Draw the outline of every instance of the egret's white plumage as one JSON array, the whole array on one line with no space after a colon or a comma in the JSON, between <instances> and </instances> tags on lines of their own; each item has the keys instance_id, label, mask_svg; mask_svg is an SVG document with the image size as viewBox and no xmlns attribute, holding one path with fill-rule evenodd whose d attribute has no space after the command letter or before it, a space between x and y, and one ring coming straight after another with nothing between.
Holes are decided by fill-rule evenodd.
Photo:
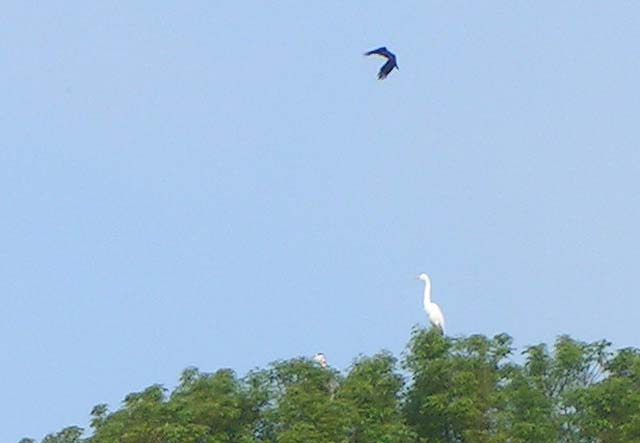
<instances>
[{"instance_id":1,"label":"egret's white plumage","mask_svg":"<svg viewBox=\"0 0 640 443\"><path fill-rule=\"evenodd\" d=\"M312 360L320 364L321 367L326 368L328 364L327 360L324 354L322 353L316 353L312 358Z\"/></svg>"},{"instance_id":2,"label":"egret's white plumage","mask_svg":"<svg viewBox=\"0 0 640 443\"><path fill-rule=\"evenodd\" d=\"M421 273L417 278L425 282L424 295L423 302L425 311L428 317L429 321L432 326L440 329L443 334L445 329L445 322L444 317L440 308L437 304L431 301L431 282L429 277L426 273Z\"/></svg>"}]
</instances>

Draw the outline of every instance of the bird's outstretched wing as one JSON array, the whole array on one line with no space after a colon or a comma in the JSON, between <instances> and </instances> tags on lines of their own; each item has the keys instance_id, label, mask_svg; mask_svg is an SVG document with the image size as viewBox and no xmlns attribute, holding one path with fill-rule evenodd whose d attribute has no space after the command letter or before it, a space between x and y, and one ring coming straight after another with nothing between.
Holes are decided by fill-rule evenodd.
<instances>
[{"instance_id":1,"label":"bird's outstretched wing","mask_svg":"<svg viewBox=\"0 0 640 443\"><path fill-rule=\"evenodd\" d=\"M378 79L381 80L385 79L393 69L395 65L395 61L393 59L389 59L380 69L380 70L378 74Z\"/></svg>"},{"instance_id":2,"label":"bird's outstretched wing","mask_svg":"<svg viewBox=\"0 0 640 443\"><path fill-rule=\"evenodd\" d=\"M395 55L389 51L386 47L381 47L367 52L363 55L369 56L370 55L379 55L389 59L395 59Z\"/></svg>"}]
</instances>

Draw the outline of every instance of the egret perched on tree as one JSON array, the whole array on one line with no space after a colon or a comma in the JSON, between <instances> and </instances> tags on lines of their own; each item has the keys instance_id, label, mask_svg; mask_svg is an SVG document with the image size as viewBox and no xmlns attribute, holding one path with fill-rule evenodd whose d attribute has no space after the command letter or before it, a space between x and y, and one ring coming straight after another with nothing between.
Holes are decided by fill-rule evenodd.
<instances>
[{"instance_id":1,"label":"egret perched on tree","mask_svg":"<svg viewBox=\"0 0 640 443\"><path fill-rule=\"evenodd\" d=\"M395 68L399 70L398 66L396 62L396 56L392 53L385 47L381 47L367 52L363 55L369 56L370 55L379 55L386 58L387 62L382 66L378 74L378 79L382 80L386 78L389 74Z\"/></svg>"},{"instance_id":2,"label":"egret perched on tree","mask_svg":"<svg viewBox=\"0 0 640 443\"><path fill-rule=\"evenodd\" d=\"M318 363L319 363L322 368L326 368L328 364L327 360L324 354L322 353L316 353L312 358L312 360Z\"/></svg>"},{"instance_id":3,"label":"egret perched on tree","mask_svg":"<svg viewBox=\"0 0 640 443\"><path fill-rule=\"evenodd\" d=\"M324 354L320 352L315 354L312 358L312 360L320 365L320 367L328 371L326 372L330 377L326 384L326 387L331 396L332 400L336 391L339 385L335 377L328 368L328 363L326 358Z\"/></svg>"},{"instance_id":4,"label":"egret perched on tree","mask_svg":"<svg viewBox=\"0 0 640 443\"><path fill-rule=\"evenodd\" d=\"M431 282L429 277L426 273L422 273L416 278L425 282L424 295L423 302L425 311L428 317L430 324L434 327L439 328L443 335L444 333L445 321L441 310L439 306L431 301Z\"/></svg>"}]
</instances>

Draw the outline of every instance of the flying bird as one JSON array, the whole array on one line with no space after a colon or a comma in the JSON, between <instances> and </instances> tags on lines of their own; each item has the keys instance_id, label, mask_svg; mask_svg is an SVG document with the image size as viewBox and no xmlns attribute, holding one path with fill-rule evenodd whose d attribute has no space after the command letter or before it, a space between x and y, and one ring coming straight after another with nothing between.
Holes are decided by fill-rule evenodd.
<instances>
[{"instance_id":1,"label":"flying bird","mask_svg":"<svg viewBox=\"0 0 640 443\"><path fill-rule=\"evenodd\" d=\"M422 273L416 278L425 282L424 295L423 299L424 309L426 313L430 323L433 327L438 328L444 335L444 328L445 324L444 317L440 308L436 303L431 302L431 282L429 277L426 273Z\"/></svg>"},{"instance_id":2,"label":"flying bird","mask_svg":"<svg viewBox=\"0 0 640 443\"><path fill-rule=\"evenodd\" d=\"M374 55L379 55L386 58L387 62L380 68L378 75L378 79L381 80L385 79L389 74L395 68L399 70L398 66L396 62L396 56L392 53L385 47L381 47L376 49L369 51L364 54L365 56Z\"/></svg>"}]
</instances>

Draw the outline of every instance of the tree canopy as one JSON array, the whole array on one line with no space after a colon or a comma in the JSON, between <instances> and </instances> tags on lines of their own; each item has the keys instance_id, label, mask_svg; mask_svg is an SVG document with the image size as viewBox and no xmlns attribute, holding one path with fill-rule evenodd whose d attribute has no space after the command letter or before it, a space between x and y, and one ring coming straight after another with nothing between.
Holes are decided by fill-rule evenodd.
<instances>
[{"instance_id":1,"label":"tree canopy","mask_svg":"<svg viewBox=\"0 0 640 443\"><path fill-rule=\"evenodd\" d=\"M562 335L549 350L544 344L527 347L515 363L511 337L503 333L490 338L480 335L457 338L444 337L435 331L415 329L401 362L388 352L356 359L344 374L305 358L279 361L241 377L228 368L207 374L191 367L184 370L176 387L170 391L160 385L152 385L140 392L128 394L119 409L111 411L104 403L92 409L89 429L71 426L43 437L41 443L468 443L640 443L640 350L630 348L614 351L606 340L587 344ZM20 443L35 443L34 439L24 438Z\"/></svg>"}]
</instances>

